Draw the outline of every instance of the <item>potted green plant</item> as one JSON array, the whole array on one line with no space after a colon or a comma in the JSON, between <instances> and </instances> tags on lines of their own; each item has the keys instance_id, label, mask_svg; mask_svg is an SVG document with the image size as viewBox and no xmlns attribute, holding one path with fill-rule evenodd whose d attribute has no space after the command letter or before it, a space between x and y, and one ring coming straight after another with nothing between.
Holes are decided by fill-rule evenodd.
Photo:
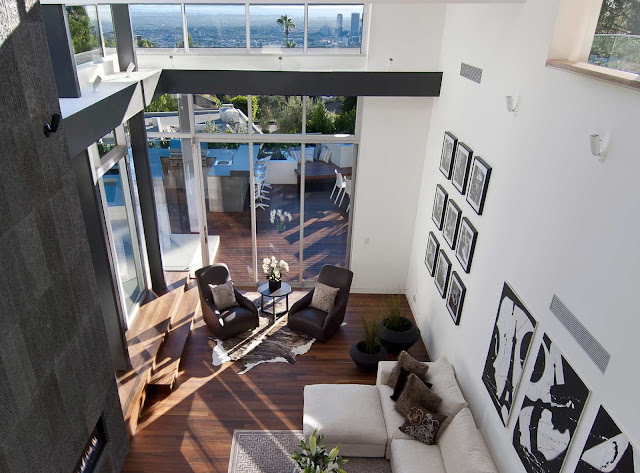
<instances>
[{"instance_id":1,"label":"potted green plant","mask_svg":"<svg viewBox=\"0 0 640 473\"><path fill-rule=\"evenodd\" d=\"M378 363L387 359L388 355L387 351L384 346L380 343L379 334L380 328L379 321L379 317L371 318L362 317L361 320L363 340L359 342L350 349L350 355L355 364L361 369L365 371L371 371L377 369Z\"/></svg>"},{"instance_id":2,"label":"potted green plant","mask_svg":"<svg viewBox=\"0 0 640 473\"><path fill-rule=\"evenodd\" d=\"M293 473L347 473L340 467L349 461L339 456L340 443L328 453L323 444L323 435L316 438L317 430L312 433L307 444L303 439L298 446L300 448L290 457L296 462L296 469Z\"/></svg>"},{"instance_id":3,"label":"potted green plant","mask_svg":"<svg viewBox=\"0 0 640 473\"><path fill-rule=\"evenodd\" d=\"M380 327L380 331L379 335L380 341L389 353L395 354L408 349L420 339L420 330L414 322L408 318L402 316L402 294L391 294L387 297L386 304L386 317L381 318L379 323Z\"/></svg>"}]
</instances>

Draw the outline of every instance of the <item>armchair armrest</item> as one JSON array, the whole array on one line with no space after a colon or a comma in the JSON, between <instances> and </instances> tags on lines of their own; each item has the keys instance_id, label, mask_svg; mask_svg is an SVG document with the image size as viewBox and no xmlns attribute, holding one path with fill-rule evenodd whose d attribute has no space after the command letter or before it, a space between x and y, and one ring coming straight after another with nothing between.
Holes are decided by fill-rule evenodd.
<instances>
[{"instance_id":1,"label":"armchair armrest","mask_svg":"<svg viewBox=\"0 0 640 473\"><path fill-rule=\"evenodd\" d=\"M330 311L325 319L323 326L325 328L331 324L334 319L339 318L344 319L344 315L348 301L345 297L340 304L336 304ZM342 320L339 322L342 323Z\"/></svg>"},{"instance_id":2,"label":"armchair armrest","mask_svg":"<svg viewBox=\"0 0 640 473\"><path fill-rule=\"evenodd\" d=\"M257 308L253 302L252 302L237 290L234 285L234 291L236 300L239 306L240 306L254 312L257 316L258 312Z\"/></svg>"},{"instance_id":3,"label":"armchair armrest","mask_svg":"<svg viewBox=\"0 0 640 473\"><path fill-rule=\"evenodd\" d=\"M378 369L377 374L376 385L386 385L388 381L391 372L397 363L397 361L380 361L378 364Z\"/></svg>"},{"instance_id":4,"label":"armchair armrest","mask_svg":"<svg viewBox=\"0 0 640 473\"><path fill-rule=\"evenodd\" d=\"M288 314L292 314L301 310L305 308L309 307L313 297L314 289L313 289L299 300L292 305Z\"/></svg>"}]
</instances>

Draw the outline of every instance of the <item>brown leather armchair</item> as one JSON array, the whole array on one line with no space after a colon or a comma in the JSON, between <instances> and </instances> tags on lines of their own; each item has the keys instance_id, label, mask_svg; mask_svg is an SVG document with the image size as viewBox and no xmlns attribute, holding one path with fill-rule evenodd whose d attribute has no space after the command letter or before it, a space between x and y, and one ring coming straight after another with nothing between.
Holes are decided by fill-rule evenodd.
<instances>
[{"instance_id":1,"label":"brown leather armchair","mask_svg":"<svg viewBox=\"0 0 640 473\"><path fill-rule=\"evenodd\" d=\"M220 263L198 269L195 274L200 296L204 321L213 333L215 337L221 340L225 340L235 335L259 326L258 310L254 303L244 296L234 287L235 296L238 306L231 307L220 312L215 308L211 291L209 284L217 285L226 283L231 279L227 265Z\"/></svg>"},{"instance_id":2,"label":"brown leather armchair","mask_svg":"<svg viewBox=\"0 0 640 473\"><path fill-rule=\"evenodd\" d=\"M351 270L325 264L322 268L318 277L318 282L334 287L339 288L333 308L329 313L309 307L313 297L314 290L311 291L291 307L288 317L288 327L293 330L307 334L322 342L328 340L338 329L344 320L353 274Z\"/></svg>"}]
</instances>

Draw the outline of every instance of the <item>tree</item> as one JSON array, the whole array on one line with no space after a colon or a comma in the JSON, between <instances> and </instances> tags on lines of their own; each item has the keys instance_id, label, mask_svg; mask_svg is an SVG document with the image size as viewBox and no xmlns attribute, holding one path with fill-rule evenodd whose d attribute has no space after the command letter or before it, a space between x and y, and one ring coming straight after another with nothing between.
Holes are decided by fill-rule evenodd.
<instances>
[{"instance_id":1,"label":"tree","mask_svg":"<svg viewBox=\"0 0 640 473\"><path fill-rule=\"evenodd\" d=\"M99 47L98 35L94 27L91 23L87 12L85 6L69 6L67 9L68 22L74 50L76 54L92 50Z\"/></svg>"},{"instance_id":2,"label":"tree","mask_svg":"<svg viewBox=\"0 0 640 473\"><path fill-rule=\"evenodd\" d=\"M289 43L289 38L290 30L295 30L296 26L292 19L286 15L282 15L277 21L277 24L281 26L284 30L286 38L285 47L290 48L295 47L296 43L293 42Z\"/></svg>"},{"instance_id":3,"label":"tree","mask_svg":"<svg viewBox=\"0 0 640 473\"><path fill-rule=\"evenodd\" d=\"M307 119L307 125L306 130L310 133L314 133L331 134L335 133L335 126L334 124L335 114L328 113L322 101L313 101L311 117Z\"/></svg>"},{"instance_id":4,"label":"tree","mask_svg":"<svg viewBox=\"0 0 640 473\"><path fill-rule=\"evenodd\" d=\"M194 46L194 44L192 36L189 32L188 34L188 42L189 48L193 48ZM184 46L184 39L180 39L180 40L176 42L176 48L183 48Z\"/></svg>"},{"instance_id":5,"label":"tree","mask_svg":"<svg viewBox=\"0 0 640 473\"><path fill-rule=\"evenodd\" d=\"M145 112L159 112L178 111L178 102L177 98L173 96L168 94L164 94L155 100L145 108Z\"/></svg>"},{"instance_id":6,"label":"tree","mask_svg":"<svg viewBox=\"0 0 640 473\"><path fill-rule=\"evenodd\" d=\"M343 104L342 102L341 110L343 113L348 112L356 108L357 102L357 97L353 96L348 96L350 97L344 97Z\"/></svg>"},{"instance_id":7,"label":"tree","mask_svg":"<svg viewBox=\"0 0 640 473\"><path fill-rule=\"evenodd\" d=\"M282 108L276 120L278 133L292 134L301 133L302 117L302 98L298 96L291 96L287 101Z\"/></svg>"},{"instance_id":8,"label":"tree","mask_svg":"<svg viewBox=\"0 0 640 473\"><path fill-rule=\"evenodd\" d=\"M137 40L137 47L144 48L157 48L157 43L151 41L145 38L140 38L142 39Z\"/></svg>"},{"instance_id":9,"label":"tree","mask_svg":"<svg viewBox=\"0 0 640 473\"><path fill-rule=\"evenodd\" d=\"M248 117L248 101L247 96L236 96L230 99L230 103L234 105L234 107L240 110ZM258 103L258 99L256 96L252 96L252 120L255 120L257 116L259 107Z\"/></svg>"},{"instance_id":10,"label":"tree","mask_svg":"<svg viewBox=\"0 0 640 473\"><path fill-rule=\"evenodd\" d=\"M335 132L338 133L355 134L356 111L355 107L350 110L342 113L336 116L335 123Z\"/></svg>"}]
</instances>

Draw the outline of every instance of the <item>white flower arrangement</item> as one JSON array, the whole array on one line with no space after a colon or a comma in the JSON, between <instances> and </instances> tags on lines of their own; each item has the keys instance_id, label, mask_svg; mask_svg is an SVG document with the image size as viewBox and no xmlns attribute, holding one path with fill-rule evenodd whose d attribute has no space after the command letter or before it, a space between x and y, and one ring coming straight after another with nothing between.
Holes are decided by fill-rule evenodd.
<instances>
[{"instance_id":1,"label":"white flower arrangement","mask_svg":"<svg viewBox=\"0 0 640 473\"><path fill-rule=\"evenodd\" d=\"M292 216L290 212L284 211L281 209L275 209L270 211L270 222L275 225L278 231L284 231L286 227L286 222L292 222Z\"/></svg>"},{"instance_id":2,"label":"white flower arrangement","mask_svg":"<svg viewBox=\"0 0 640 473\"><path fill-rule=\"evenodd\" d=\"M267 276L268 281L281 281L283 273L289 273L289 265L283 260L277 260L274 255L270 258L264 258L262 266L263 271Z\"/></svg>"}]
</instances>

